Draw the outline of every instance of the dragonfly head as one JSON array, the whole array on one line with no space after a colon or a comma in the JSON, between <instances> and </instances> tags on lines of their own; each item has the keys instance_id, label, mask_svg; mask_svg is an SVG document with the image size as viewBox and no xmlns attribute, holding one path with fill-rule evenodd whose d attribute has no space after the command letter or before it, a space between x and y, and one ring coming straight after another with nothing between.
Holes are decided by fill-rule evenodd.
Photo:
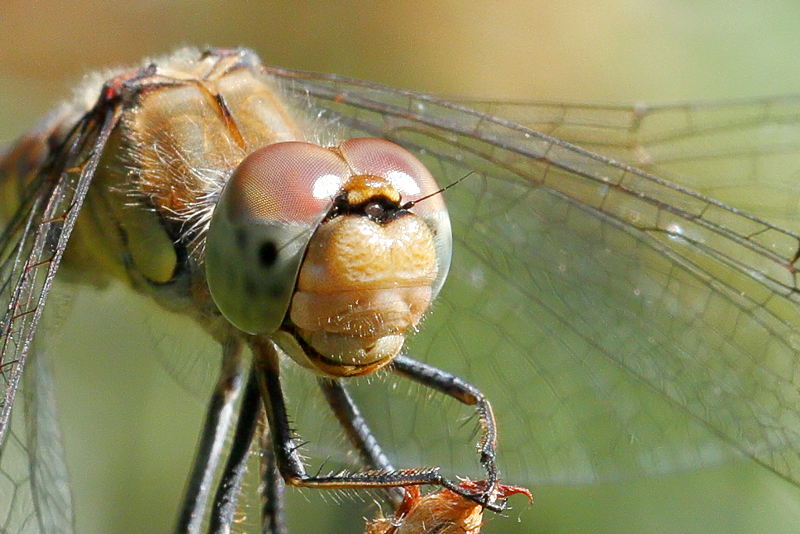
<instances>
[{"instance_id":1,"label":"dragonfly head","mask_svg":"<svg viewBox=\"0 0 800 534\"><path fill-rule=\"evenodd\" d=\"M406 334L417 325L444 282L449 267L452 242L448 215L434 178L417 158L397 145L381 139L352 139L332 149L301 142L279 143L262 148L244 159L224 188L209 229L206 248L206 273L211 293L218 308L233 325L247 333L272 335L282 328L291 330L303 350L289 352L302 364L324 374L337 376L363 374L386 364L401 350Z\"/></svg>"}]
</instances>

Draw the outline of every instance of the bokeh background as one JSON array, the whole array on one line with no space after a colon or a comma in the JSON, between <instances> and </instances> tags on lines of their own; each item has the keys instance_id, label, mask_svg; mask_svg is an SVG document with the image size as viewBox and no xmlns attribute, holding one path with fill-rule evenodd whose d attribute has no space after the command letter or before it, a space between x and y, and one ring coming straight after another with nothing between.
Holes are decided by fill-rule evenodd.
<instances>
[{"instance_id":1,"label":"bokeh background","mask_svg":"<svg viewBox=\"0 0 800 534\"><path fill-rule=\"evenodd\" d=\"M87 70L134 62L146 55L161 54L182 45L249 46L267 62L310 70L334 72L425 92L502 99L526 99L618 103L730 98L789 93L800 91L800 31L800 5L796 2L714 2L609 0L605 2L486 1L328 2L209 2L145 0L121 4L97 1L3 1L0 5L0 142L10 141L69 91ZM163 361L150 355L177 341L140 336L147 317L134 301L113 293L87 304L79 296L66 308L73 314L53 337L57 394L61 400L68 459L75 483L78 532L168 532L191 457L204 402L164 370ZM797 532L800 521L800 490L748 462L734 462L718 468L589 487L533 487L537 503L529 509L519 501L507 518L493 518L484 532ZM359 502L322 500L308 492L294 492L290 532L359 532L360 514L372 513Z\"/></svg>"}]
</instances>

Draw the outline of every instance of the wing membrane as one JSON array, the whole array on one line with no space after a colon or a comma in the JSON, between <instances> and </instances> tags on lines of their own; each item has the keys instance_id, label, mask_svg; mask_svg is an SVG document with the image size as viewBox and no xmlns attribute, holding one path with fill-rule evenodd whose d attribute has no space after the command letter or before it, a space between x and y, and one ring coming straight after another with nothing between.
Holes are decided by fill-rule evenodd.
<instances>
[{"instance_id":1,"label":"wing membrane","mask_svg":"<svg viewBox=\"0 0 800 534\"><path fill-rule=\"evenodd\" d=\"M455 234L454 268L439 306L409 347L409 352L474 379L495 403L501 430L500 454L512 473L527 473L530 482L585 482L660 472L718 462L735 454L745 455L795 483L799 482L796 368L798 312L794 268L799 242L794 232L664 178L587 151L515 123L427 97L348 80L275 70L269 73L295 81L295 88L350 135L384 135L416 151L443 182L476 171L478 179L467 180L447 193ZM753 144L752 154L768 154L770 141ZM674 130L676 143L702 127ZM391 433L412 442L415 434L405 429ZM763 126L774 120L768 113L754 120ZM724 122L710 130L729 128Z\"/></svg>"},{"instance_id":2,"label":"wing membrane","mask_svg":"<svg viewBox=\"0 0 800 534\"><path fill-rule=\"evenodd\" d=\"M605 155L685 186L755 215L766 218L789 230L798 231L796 214L800 203L800 189L797 178L800 166L800 97L788 96L720 103L703 103L650 106L644 105L626 106L569 105L549 103L514 103L466 102L466 104Z\"/></svg>"},{"instance_id":3,"label":"wing membrane","mask_svg":"<svg viewBox=\"0 0 800 534\"><path fill-rule=\"evenodd\" d=\"M24 171L3 178L9 181L17 179L21 202L4 231L0 243L0 288L3 302L7 303L1 323L0 354L0 449L1 454L0 477L3 506L4 532L52 532L69 530L69 496L60 459L49 457L59 445L49 392L42 392L43 385L29 382L28 400L27 421L21 412L13 409L15 398L20 391L26 360L32 355L33 337L44 308L44 304L103 149L118 118L117 106L102 101L81 118L68 134L61 147L55 147L40 168L24 169L32 162L20 161L19 168L34 173L28 177ZM34 376L44 381L46 370L41 367Z\"/></svg>"}]
</instances>

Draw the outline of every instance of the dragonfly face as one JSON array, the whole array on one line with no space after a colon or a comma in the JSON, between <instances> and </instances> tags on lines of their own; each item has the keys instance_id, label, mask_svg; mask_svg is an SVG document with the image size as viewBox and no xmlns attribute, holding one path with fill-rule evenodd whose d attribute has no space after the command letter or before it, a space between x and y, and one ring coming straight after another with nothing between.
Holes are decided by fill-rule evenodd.
<instances>
[{"instance_id":1,"label":"dragonfly face","mask_svg":"<svg viewBox=\"0 0 800 534\"><path fill-rule=\"evenodd\" d=\"M307 143L277 143L255 151L236 168L220 196L210 227L206 250L206 269L210 290L221 312L242 331L273 335L287 319L312 351L295 350L290 353L302 364L330 376L350 376L372 372L388 363L401 349L405 333L417 325L444 280L450 258L451 241L449 221L441 199L430 197L437 192L436 182L420 162L401 147L378 139L353 139L331 150ZM419 208L414 204L423 197L429 197Z\"/></svg>"},{"instance_id":2,"label":"dragonfly face","mask_svg":"<svg viewBox=\"0 0 800 534\"><path fill-rule=\"evenodd\" d=\"M359 352L335 353L316 328L339 315L315 304L301 307L283 293L259 306L237 309L244 284L214 287L214 261L238 263L239 256L223 251L212 260L213 229L235 234L241 218L215 225L227 183L242 161L264 146L300 140L333 156L344 139L384 137L414 155L443 183L473 172L474 176L446 192L453 238L453 261L447 283L443 209L423 212L438 201L435 196L414 206L429 232L413 248L435 249L435 270L428 258L422 278L435 304L388 370L433 381L434 373L409 363L408 355L456 372L480 385L495 407L499 431L498 458L510 483L577 483L636 477L713 464L742 454L794 483L798 480L796 349L797 191L791 179L797 166L796 99L770 99L721 105L654 108L598 108L537 105L503 107L472 103L490 114L431 98L356 81L264 67L250 53L234 51L200 55L189 50L151 68L135 69L109 81L94 108L68 108L4 154L3 200L8 220L2 243L4 316L0 434L5 444L0 469L17 489L28 479L31 495L46 494L52 485L7 465L12 444L25 443L8 422L30 350L48 287L57 268L120 279L171 309L187 309L226 350L227 383L243 385L241 345L246 344L260 357L260 399L278 420L283 407L275 392L274 354L281 346L290 355L327 354L351 363ZM396 416L371 420L374 432L406 456L382 458L379 450L361 450L362 462L387 467L406 458L446 458L453 476L476 464L467 444L436 446L426 432L448 427L448 420ZM290 233L277 232L274 252L288 251L276 280L293 280L299 268L300 297L318 303L320 292L296 261L310 256L309 270L326 270L327 244L346 214L332 217L336 198L291 219L305 236L290 253ZM56 520L35 509L10 507L10 525L34 516L43 531ZM362 206L365 214L397 210L390 192ZM118 222L113 233L98 231L87 214L99 209ZM399 187L387 175L369 169L351 176L373 176L385 191ZM346 399L338 381L320 381L328 399ZM537 132L541 130L626 162L619 163ZM264 104L278 94L289 97L286 114ZM199 486L218 467L207 463L196 476ZM466 387L457 393L479 404L484 398ZM345 432L352 441L364 440L353 426ZM220 439L206 427L211 451ZM206 511L197 498L184 509ZM63 237L78 222L69 248ZM403 328L416 329L417 314ZM492 433L480 446L492 449ZM86 243L105 243L101 253ZM191 512L184 524L198 524Z\"/></svg>"}]
</instances>

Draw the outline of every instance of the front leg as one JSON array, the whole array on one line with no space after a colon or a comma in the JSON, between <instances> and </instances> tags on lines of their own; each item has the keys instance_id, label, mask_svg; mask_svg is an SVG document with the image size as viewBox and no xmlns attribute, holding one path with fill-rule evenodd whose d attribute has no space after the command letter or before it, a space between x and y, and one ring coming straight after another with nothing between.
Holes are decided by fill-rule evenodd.
<instances>
[{"instance_id":1,"label":"front leg","mask_svg":"<svg viewBox=\"0 0 800 534\"><path fill-rule=\"evenodd\" d=\"M328 403L352 444L359 454L363 463L373 470L394 471L394 468L380 446L350 394L339 379L318 378L319 385Z\"/></svg>"},{"instance_id":2,"label":"front leg","mask_svg":"<svg viewBox=\"0 0 800 534\"><path fill-rule=\"evenodd\" d=\"M271 340L263 338L252 338L251 346L258 369L257 377L262 397L266 410L278 468L286 483L295 486L329 489L384 488L423 485L440 485L496 511L500 511L504 508L493 503L494 488L497 476L494 466L493 448L495 439L491 409L481 395L479 404L491 429L485 439L487 452L485 465L490 473L487 487L491 486L492 490L478 494L467 491L441 476L439 468L384 470L373 470L331 474L326 476L314 476L308 475L298 451L300 445L292 434L280 383L278 357L278 350ZM466 392L471 391L463 386L460 390ZM466 400L470 397L463 395Z\"/></svg>"},{"instance_id":3,"label":"front leg","mask_svg":"<svg viewBox=\"0 0 800 534\"><path fill-rule=\"evenodd\" d=\"M250 342L257 368L257 379L266 411L278 469L288 485L327 489L374 488L432 484L441 485L448 483L440 476L438 468L391 470L373 470L333 474L326 476L309 476L298 452L300 444L292 434L281 387L279 372L279 354L272 340L261 338L255 338Z\"/></svg>"},{"instance_id":4,"label":"front leg","mask_svg":"<svg viewBox=\"0 0 800 534\"><path fill-rule=\"evenodd\" d=\"M482 430L482 437L478 445L478 450L480 454L480 462L486 473L486 485L482 493L481 504L488 504L493 502L498 482L498 470L496 466L496 450L497 434L496 423L490 403L479 389L455 375L403 355L398 355L392 362L390 369L394 372L456 399L465 404L475 407ZM462 490L455 492L464 494Z\"/></svg>"},{"instance_id":5,"label":"front leg","mask_svg":"<svg viewBox=\"0 0 800 534\"><path fill-rule=\"evenodd\" d=\"M372 470L390 472L395 470L379 443L352 397L340 379L321 378L317 379L321 389L330 407L361 459L363 465ZM387 491L387 496L396 510L400 506L404 499L405 492L399 488L393 488Z\"/></svg>"}]
</instances>

